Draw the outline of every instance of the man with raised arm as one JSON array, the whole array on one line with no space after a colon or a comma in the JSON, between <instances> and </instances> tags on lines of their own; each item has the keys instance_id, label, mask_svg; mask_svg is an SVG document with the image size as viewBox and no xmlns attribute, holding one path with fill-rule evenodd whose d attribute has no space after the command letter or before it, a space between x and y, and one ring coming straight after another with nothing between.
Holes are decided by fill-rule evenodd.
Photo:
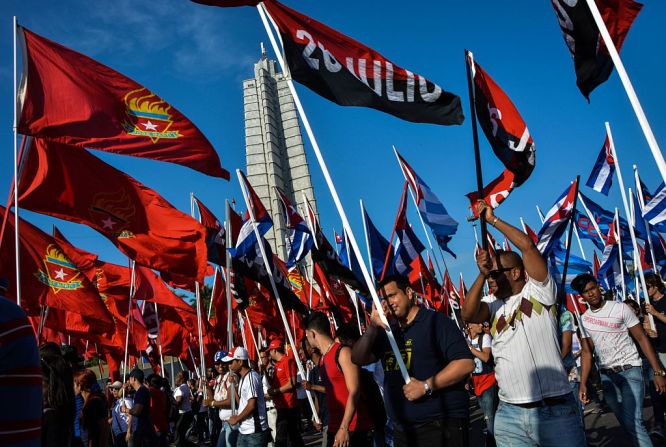
<instances>
[{"instance_id":1,"label":"man with raised arm","mask_svg":"<svg viewBox=\"0 0 666 447\"><path fill-rule=\"evenodd\" d=\"M582 447L586 445L583 423L578 413L574 396L562 363L558 337L556 284L550 276L545 261L528 235L495 216L492 208L483 202L479 202L477 209L479 216L504 235L521 253L523 258L515 252L498 251L492 260L487 251L481 251L477 258L479 274L469 291L463 306L462 315L464 320L474 322L490 321L493 340L492 352L495 360L495 371L498 384L500 402L495 418L494 434L498 446L538 445L543 447L565 445ZM485 280L496 300L488 303L481 300Z\"/></svg>"}]
</instances>

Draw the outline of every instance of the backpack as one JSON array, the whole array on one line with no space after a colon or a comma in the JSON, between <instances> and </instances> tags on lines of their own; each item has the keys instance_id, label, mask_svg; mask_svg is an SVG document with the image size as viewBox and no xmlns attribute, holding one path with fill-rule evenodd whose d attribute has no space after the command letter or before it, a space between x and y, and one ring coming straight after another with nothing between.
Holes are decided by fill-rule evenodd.
<instances>
[{"instance_id":1,"label":"backpack","mask_svg":"<svg viewBox=\"0 0 666 447\"><path fill-rule=\"evenodd\" d=\"M366 402L366 406L370 417L373 422L375 429L383 428L386 424L387 420L387 415L385 410L383 398L379 388L374 378L373 373L363 368L360 368L360 386L362 395L361 397ZM335 362L337 367L340 372L342 371L339 361L339 357L341 350L344 346L340 343L335 353Z\"/></svg>"}]
</instances>

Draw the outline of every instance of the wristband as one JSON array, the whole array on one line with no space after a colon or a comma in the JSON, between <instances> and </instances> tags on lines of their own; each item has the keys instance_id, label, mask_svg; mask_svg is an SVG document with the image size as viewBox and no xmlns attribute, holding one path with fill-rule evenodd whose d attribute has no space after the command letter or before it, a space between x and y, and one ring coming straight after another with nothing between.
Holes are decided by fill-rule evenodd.
<instances>
[{"instance_id":1,"label":"wristband","mask_svg":"<svg viewBox=\"0 0 666 447\"><path fill-rule=\"evenodd\" d=\"M493 222L490 224L494 227L495 227L497 222L498 222L499 219L496 215L495 218Z\"/></svg>"}]
</instances>

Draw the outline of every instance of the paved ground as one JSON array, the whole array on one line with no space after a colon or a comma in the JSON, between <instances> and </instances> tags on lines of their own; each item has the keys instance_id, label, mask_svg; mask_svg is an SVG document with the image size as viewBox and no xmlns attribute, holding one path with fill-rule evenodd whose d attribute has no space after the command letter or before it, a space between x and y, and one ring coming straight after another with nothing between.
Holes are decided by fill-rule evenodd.
<instances>
[{"instance_id":1,"label":"paved ground","mask_svg":"<svg viewBox=\"0 0 666 447\"><path fill-rule=\"evenodd\" d=\"M588 445L594 447L630 447L632 443L618 423L612 412L608 408L603 409L599 405L592 403L586 407L585 423ZM475 400L471 400L471 416L470 447L484 447L483 416ZM321 442L321 434L305 434L304 439L306 446L319 446ZM650 401L646 398L644 409L644 419L647 423L648 431L652 423L652 409ZM666 447L666 442L662 439L653 438L654 447ZM200 446L208 446L208 443L201 443Z\"/></svg>"}]
</instances>

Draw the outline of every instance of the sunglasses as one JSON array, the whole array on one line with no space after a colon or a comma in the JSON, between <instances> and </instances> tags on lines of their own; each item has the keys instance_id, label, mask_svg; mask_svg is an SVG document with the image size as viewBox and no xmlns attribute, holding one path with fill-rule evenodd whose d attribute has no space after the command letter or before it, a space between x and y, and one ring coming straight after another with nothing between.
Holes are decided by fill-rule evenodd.
<instances>
[{"instance_id":1,"label":"sunglasses","mask_svg":"<svg viewBox=\"0 0 666 447\"><path fill-rule=\"evenodd\" d=\"M497 279L500 275L513 269L515 267L506 267L499 269L490 271L488 274L489 277L493 279Z\"/></svg>"}]
</instances>

